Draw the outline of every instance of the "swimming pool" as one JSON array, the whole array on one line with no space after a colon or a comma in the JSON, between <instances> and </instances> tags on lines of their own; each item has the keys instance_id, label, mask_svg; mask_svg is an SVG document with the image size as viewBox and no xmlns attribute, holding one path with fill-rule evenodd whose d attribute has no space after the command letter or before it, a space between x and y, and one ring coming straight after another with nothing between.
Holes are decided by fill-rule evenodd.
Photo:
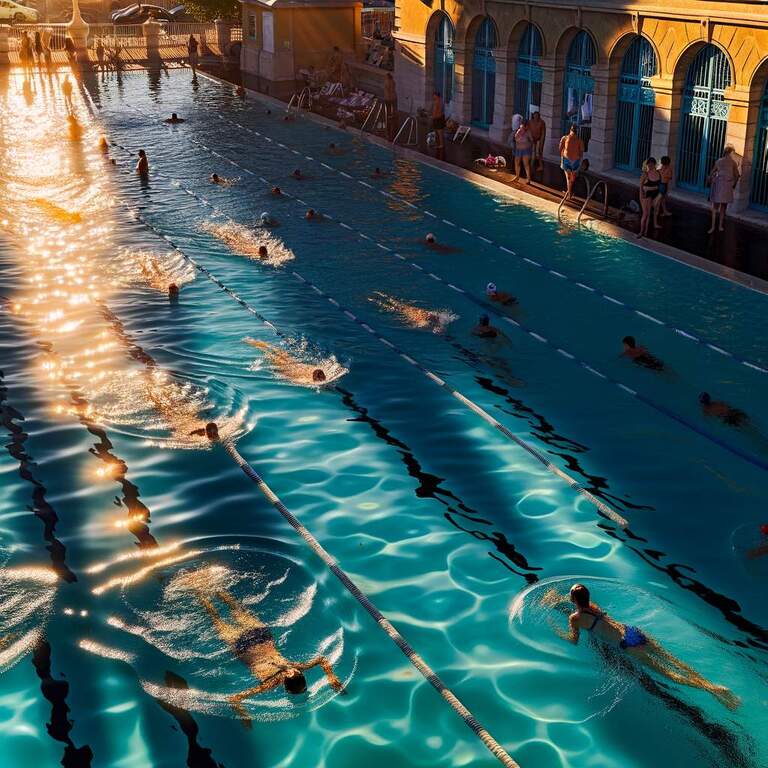
<instances>
[{"instance_id":1,"label":"swimming pool","mask_svg":"<svg viewBox=\"0 0 768 768\"><path fill-rule=\"evenodd\" d=\"M189 433L213 419L289 508L523 768L559 766L758 765L766 763L766 614L763 563L747 563L740 543L765 519L768 352L759 332L765 321L767 297L610 237L559 227L551 217L437 169L307 119L286 122L269 103L235 98L230 87L174 71L85 81L74 106L86 135L68 142L59 82L11 75L1 86L3 103L2 398L8 450L0 456L3 561L2 746L12 765L199 766L493 765L497 762L222 450ZM705 693L637 672L587 641L574 648L558 639L537 599L546 586L565 587L584 579L611 614L641 626L712 680L729 684L743 701L734 714ZM337 697L317 672L308 673L311 695L290 701L274 690L249 701L250 731L236 717L226 697L255 683L221 642L187 577L201 572L205 588L227 590L269 622L284 654L300 659L327 653L348 693ZM279 346L344 376L323 389L289 384L244 336ZM240 254L251 245L220 225L253 225L264 210L278 221L268 245L280 264L264 264ZM378 293L455 317L441 333L413 327L372 300ZM752 428L736 430L703 417L696 398L703 389L749 412ZM624 335L633 334L668 364L662 376L618 357ZM519 297L514 312L484 304L489 280ZM479 340L469 332L483 310L506 335L503 340ZM149 153L152 172L144 184L132 172L139 147ZM426 231L455 250L440 253L422 246ZM95 147L100 133L109 135L114 168ZM604 506L600 509L551 469L568 475ZM169 278L182 286L178 305L164 295ZM509 436L531 447L554 466L546 468ZM228 187L209 184L212 171L236 181ZM174 110L187 120L174 127L161 122ZM327 217L307 222L308 207Z\"/></svg>"}]
</instances>

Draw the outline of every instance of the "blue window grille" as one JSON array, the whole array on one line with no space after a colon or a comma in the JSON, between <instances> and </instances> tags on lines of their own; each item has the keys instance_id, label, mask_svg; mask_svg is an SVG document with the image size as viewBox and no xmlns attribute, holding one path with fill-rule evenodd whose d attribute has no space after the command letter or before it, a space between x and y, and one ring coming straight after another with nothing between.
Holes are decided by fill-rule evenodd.
<instances>
[{"instance_id":1,"label":"blue window grille","mask_svg":"<svg viewBox=\"0 0 768 768\"><path fill-rule=\"evenodd\" d=\"M445 106L451 102L454 88L454 47L455 32L452 22L445 14L441 14L435 33L434 66L433 80L435 90L440 92Z\"/></svg>"},{"instance_id":2,"label":"blue window grille","mask_svg":"<svg viewBox=\"0 0 768 768\"><path fill-rule=\"evenodd\" d=\"M703 193L707 186L707 177L713 164L722 154L725 143L729 106L725 100L724 91L731 85L732 79L730 66L724 51L709 43L697 54L688 70L681 112L679 149L677 161L678 183L680 187Z\"/></svg>"},{"instance_id":3,"label":"blue window grille","mask_svg":"<svg viewBox=\"0 0 768 768\"><path fill-rule=\"evenodd\" d=\"M495 23L490 17L485 17L479 26L475 39L472 78L472 124L485 129L493 122L495 91L496 65L494 53L498 41Z\"/></svg>"},{"instance_id":4,"label":"blue window grille","mask_svg":"<svg viewBox=\"0 0 768 768\"><path fill-rule=\"evenodd\" d=\"M594 87L594 81L591 75L591 69L597 61L596 49L591 37L586 31L582 30L575 36L569 48L566 59L564 84L563 119L563 134L567 133L571 124L575 125L586 150L591 136L592 110Z\"/></svg>"},{"instance_id":5,"label":"blue window grille","mask_svg":"<svg viewBox=\"0 0 768 768\"><path fill-rule=\"evenodd\" d=\"M752 180L750 201L752 207L768 211L768 82L766 86L762 99L756 132L753 162Z\"/></svg>"},{"instance_id":6,"label":"blue window grille","mask_svg":"<svg viewBox=\"0 0 768 768\"><path fill-rule=\"evenodd\" d=\"M655 94L650 84L650 80L657 72L657 64L655 54L651 45L646 39L636 36L623 58L619 82L615 147L615 165L619 168L632 171L640 170L644 161L650 155L654 116Z\"/></svg>"},{"instance_id":7,"label":"blue window grille","mask_svg":"<svg viewBox=\"0 0 768 768\"><path fill-rule=\"evenodd\" d=\"M515 112L529 118L532 111L538 111L541 103L541 98L543 74L539 61L543 53L543 43L541 35L537 27L528 23L523 34L519 47L516 68L515 90L513 103Z\"/></svg>"}]
</instances>

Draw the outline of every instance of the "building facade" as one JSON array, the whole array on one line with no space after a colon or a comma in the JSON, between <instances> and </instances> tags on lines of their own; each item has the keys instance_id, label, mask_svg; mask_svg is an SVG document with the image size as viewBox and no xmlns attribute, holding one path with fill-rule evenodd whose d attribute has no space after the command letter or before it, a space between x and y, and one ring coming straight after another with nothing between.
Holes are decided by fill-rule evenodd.
<instances>
[{"instance_id":1,"label":"building facade","mask_svg":"<svg viewBox=\"0 0 768 768\"><path fill-rule=\"evenodd\" d=\"M557 163L559 138L573 122L584 140L592 170L601 173L622 172L638 174L646 156L672 157L676 187L706 199L709 170L727 143L733 145L741 159L742 175L733 209L768 213L768 10L763 3L670 0L666 3L552 0L396 0L396 40L395 75L401 108L427 106L435 89L443 94L448 115L499 142L508 140L512 115L539 111L549 127L545 157Z\"/></svg>"}]
</instances>

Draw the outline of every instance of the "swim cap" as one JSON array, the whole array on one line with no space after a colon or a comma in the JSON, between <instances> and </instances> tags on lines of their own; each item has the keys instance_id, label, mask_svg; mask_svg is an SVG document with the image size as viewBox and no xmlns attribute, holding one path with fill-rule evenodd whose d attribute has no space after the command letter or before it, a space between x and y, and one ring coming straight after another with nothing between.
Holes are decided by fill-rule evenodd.
<instances>
[{"instance_id":1,"label":"swim cap","mask_svg":"<svg viewBox=\"0 0 768 768\"><path fill-rule=\"evenodd\" d=\"M768 536L768 523L767 523L760 526L760 530L762 534Z\"/></svg>"},{"instance_id":2,"label":"swim cap","mask_svg":"<svg viewBox=\"0 0 768 768\"><path fill-rule=\"evenodd\" d=\"M428 233L425 239L427 243L433 243L435 242L435 238L434 234L430 233Z\"/></svg>"},{"instance_id":3,"label":"swim cap","mask_svg":"<svg viewBox=\"0 0 768 768\"><path fill-rule=\"evenodd\" d=\"M702 392L699 396L699 401L700 403L705 405L709 404L711 400L711 396L706 392Z\"/></svg>"},{"instance_id":4,"label":"swim cap","mask_svg":"<svg viewBox=\"0 0 768 768\"><path fill-rule=\"evenodd\" d=\"M497 292L497 287L495 283L491 282L489 282L486 287L486 294L490 296Z\"/></svg>"},{"instance_id":5,"label":"swim cap","mask_svg":"<svg viewBox=\"0 0 768 768\"><path fill-rule=\"evenodd\" d=\"M263 212L260 216L260 220L263 224L264 223L268 222L270 220L270 216L268 212Z\"/></svg>"}]
</instances>

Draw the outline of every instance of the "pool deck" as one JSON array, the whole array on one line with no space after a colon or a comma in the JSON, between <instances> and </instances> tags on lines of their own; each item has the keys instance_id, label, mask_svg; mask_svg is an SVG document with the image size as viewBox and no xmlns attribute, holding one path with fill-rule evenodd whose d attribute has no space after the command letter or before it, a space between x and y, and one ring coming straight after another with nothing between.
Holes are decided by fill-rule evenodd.
<instances>
[{"instance_id":1,"label":"pool deck","mask_svg":"<svg viewBox=\"0 0 768 768\"><path fill-rule=\"evenodd\" d=\"M563 207L559 218L571 227L584 226L598 233L622 239L646 250L674 260L763 294L768 294L768 280L682 249L668 243L648 238L638 239L633 231L610 221L592 217L577 226L577 211L571 208ZM399 156L406 157L431 166L485 188L492 192L557 218L559 202L553 199L552 190L538 186L531 191L505 181L497 174L482 174L453 162L438 159L420 150L393 145L388 141L376 135L362 132L355 128L345 128L346 132L364 139ZM286 110L286 103L260 92L246 89L247 93L278 110ZM301 117L339 130L339 123L327 117L313 112L301 112ZM228 87L231 83L208 72L199 73ZM766 235L759 233L760 240ZM765 264L768 270L768 257Z\"/></svg>"}]
</instances>

